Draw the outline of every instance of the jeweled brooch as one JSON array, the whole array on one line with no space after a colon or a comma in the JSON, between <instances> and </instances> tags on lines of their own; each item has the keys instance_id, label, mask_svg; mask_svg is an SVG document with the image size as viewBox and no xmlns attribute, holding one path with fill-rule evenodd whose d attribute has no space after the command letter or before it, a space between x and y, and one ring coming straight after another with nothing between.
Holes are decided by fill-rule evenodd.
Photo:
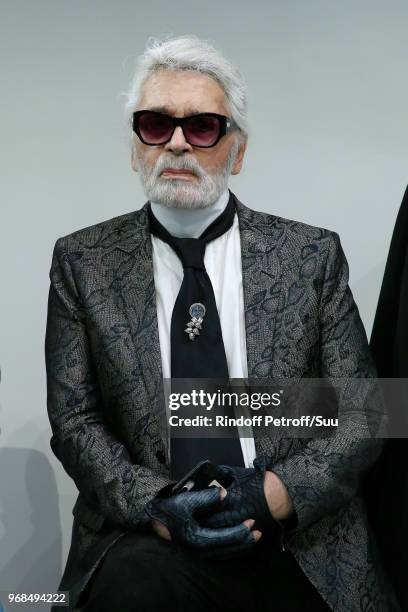
<instances>
[{"instance_id":1,"label":"jeweled brooch","mask_svg":"<svg viewBox=\"0 0 408 612\"><path fill-rule=\"evenodd\" d=\"M191 317L191 320L187 322L187 326L184 331L189 335L189 339L193 340L199 335L202 328L203 319L206 312L205 306L201 303L193 303L189 309L189 313Z\"/></svg>"}]
</instances>

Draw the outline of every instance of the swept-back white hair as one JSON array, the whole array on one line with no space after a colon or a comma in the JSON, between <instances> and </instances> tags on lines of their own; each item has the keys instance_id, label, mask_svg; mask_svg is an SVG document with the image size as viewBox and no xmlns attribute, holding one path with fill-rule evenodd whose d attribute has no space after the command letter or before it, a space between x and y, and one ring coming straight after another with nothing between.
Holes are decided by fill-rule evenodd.
<instances>
[{"instance_id":1,"label":"swept-back white hair","mask_svg":"<svg viewBox=\"0 0 408 612\"><path fill-rule=\"evenodd\" d=\"M192 70L208 75L217 81L225 93L227 106L232 117L240 128L239 137L240 142L248 137L247 112L247 87L242 75L239 70L208 42L200 39L194 35L186 35L162 40L151 36L147 42L144 53L138 57L135 73L131 81L129 91L124 93L127 99L125 106L125 113L130 129L132 125L132 115L139 102L143 85L153 72L160 69L175 70Z\"/></svg>"}]
</instances>

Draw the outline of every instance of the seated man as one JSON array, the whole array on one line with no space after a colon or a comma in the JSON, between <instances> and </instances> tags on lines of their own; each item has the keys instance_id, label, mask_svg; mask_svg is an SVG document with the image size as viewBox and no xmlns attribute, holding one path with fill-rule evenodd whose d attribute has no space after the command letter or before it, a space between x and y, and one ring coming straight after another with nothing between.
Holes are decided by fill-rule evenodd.
<instances>
[{"instance_id":1,"label":"seated man","mask_svg":"<svg viewBox=\"0 0 408 612\"><path fill-rule=\"evenodd\" d=\"M240 172L247 144L246 87L238 70L211 46L194 37L179 37L147 48L138 65L127 105L132 125L132 167L139 174L148 201L139 209L57 239L51 267L46 342L47 387L52 449L78 488L70 552L59 589L70 591L70 606L87 612L107 610L203 610L348 611L373 610L383 612L398 609L376 555L359 490L361 477L377 458L382 447L379 439L356 435L352 426L333 438L277 441L265 436L227 438L220 444L167 437L161 426L163 379L186 378L370 378L376 376L362 323L348 284L348 267L337 233L248 208L228 188L229 176ZM233 482L225 489L212 488L166 496L170 486L201 459L209 458ZM207 518L199 521L197 511L206 511Z\"/></svg>"}]
</instances>

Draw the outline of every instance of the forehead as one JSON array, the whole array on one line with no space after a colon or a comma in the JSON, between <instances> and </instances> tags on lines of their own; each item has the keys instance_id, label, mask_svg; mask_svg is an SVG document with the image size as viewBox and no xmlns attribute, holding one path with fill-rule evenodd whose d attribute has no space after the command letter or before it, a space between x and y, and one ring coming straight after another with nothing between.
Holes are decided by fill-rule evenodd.
<instances>
[{"instance_id":1,"label":"forehead","mask_svg":"<svg viewBox=\"0 0 408 612\"><path fill-rule=\"evenodd\" d=\"M228 109L224 91L217 81L209 76L192 71L159 70L151 75L144 83L138 108L155 110L178 116L182 116L202 112L214 112L227 115Z\"/></svg>"}]
</instances>

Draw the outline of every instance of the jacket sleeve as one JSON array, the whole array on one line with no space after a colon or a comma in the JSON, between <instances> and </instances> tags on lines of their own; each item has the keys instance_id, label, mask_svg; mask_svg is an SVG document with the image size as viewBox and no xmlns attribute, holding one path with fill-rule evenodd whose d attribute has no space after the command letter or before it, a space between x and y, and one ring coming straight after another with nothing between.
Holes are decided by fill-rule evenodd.
<instances>
[{"instance_id":1,"label":"jacket sleeve","mask_svg":"<svg viewBox=\"0 0 408 612\"><path fill-rule=\"evenodd\" d=\"M332 231L327 258L320 303L320 333L321 377L328 379L335 385L340 382L338 399L339 423L336 433L325 439L321 438L308 439L301 449L270 467L284 483L293 502L295 514L287 524L299 531L326 515L334 513L357 494L362 476L378 457L381 451L383 440L375 436L385 423L384 405L378 384L372 380L377 374L370 352L365 331L349 285L349 269L338 235Z\"/></svg>"},{"instance_id":2,"label":"jacket sleeve","mask_svg":"<svg viewBox=\"0 0 408 612\"><path fill-rule=\"evenodd\" d=\"M106 519L129 528L138 526L142 520L144 506L159 490L170 482L167 477L146 467L134 463L126 447L117 439L104 420L97 380L87 335L86 319L64 247L63 238L58 238L54 248L51 268L45 343L45 355L47 382L47 409L52 431L50 444L53 452L60 461L68 475L72 478L86 502Z\"/></svg>"}]
</instances>

